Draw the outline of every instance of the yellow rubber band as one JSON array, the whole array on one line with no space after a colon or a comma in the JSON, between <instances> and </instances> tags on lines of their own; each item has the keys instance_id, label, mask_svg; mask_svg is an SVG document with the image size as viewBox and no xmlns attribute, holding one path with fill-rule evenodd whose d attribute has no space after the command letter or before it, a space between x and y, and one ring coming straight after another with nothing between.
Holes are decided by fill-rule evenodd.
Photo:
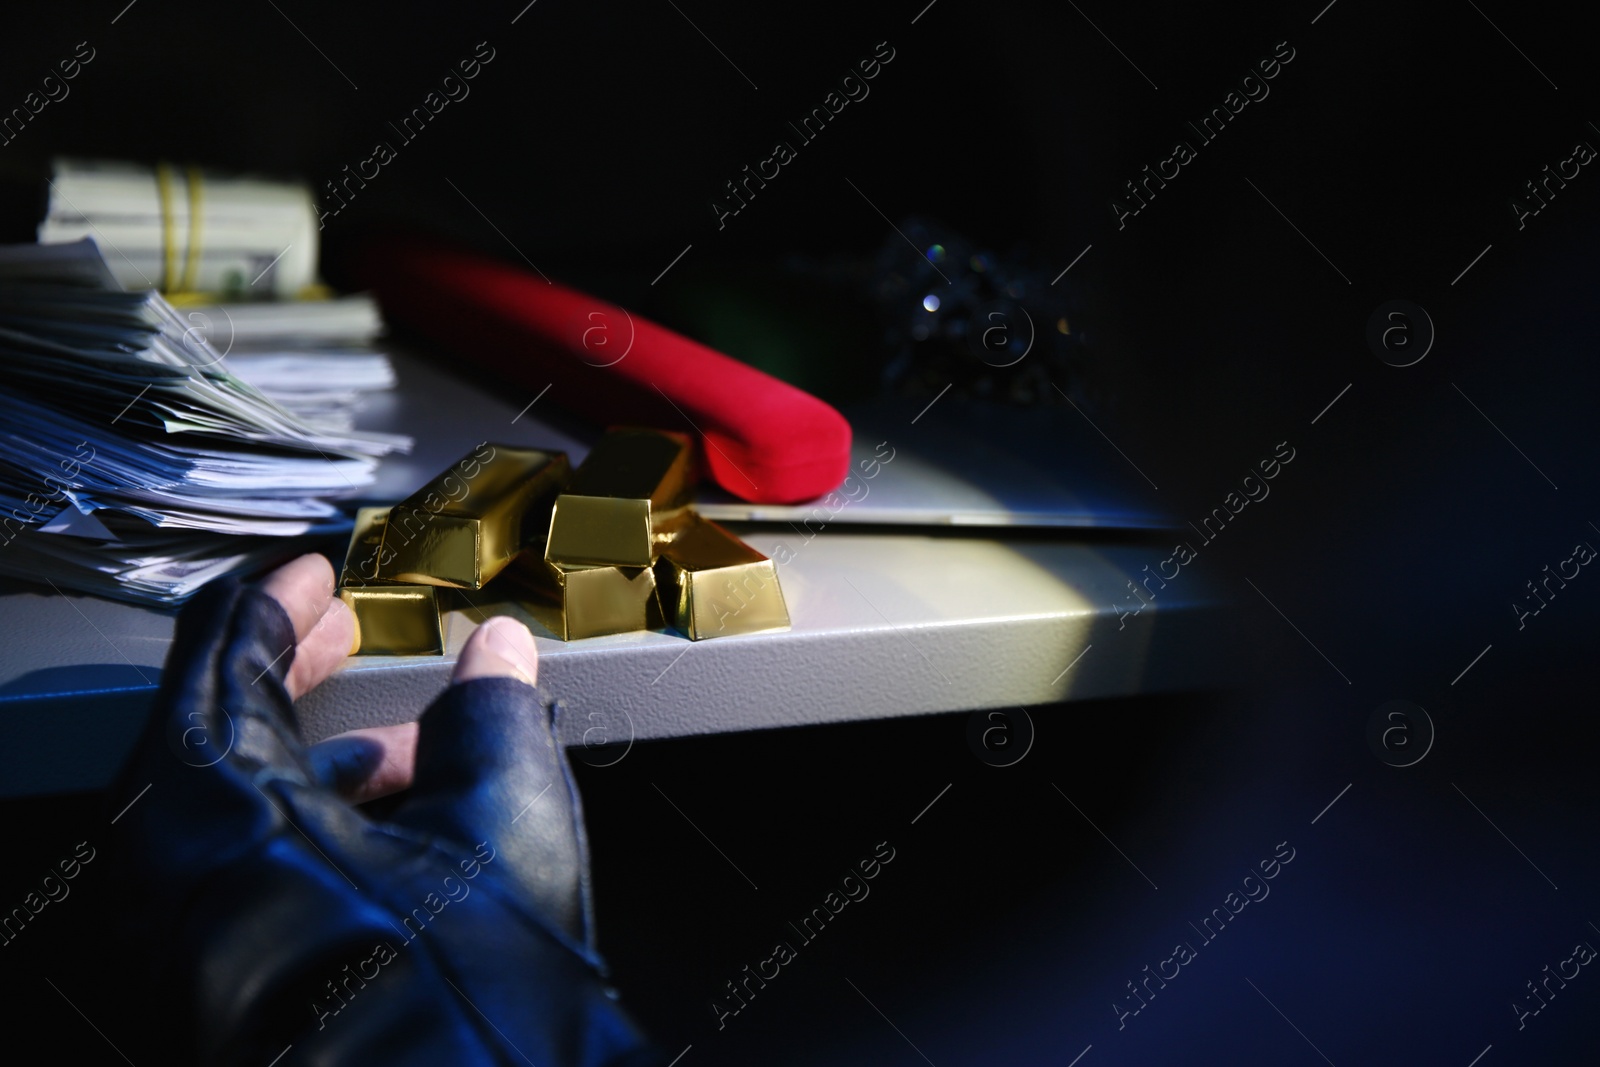
<instances>
[{"instance_id":1,"label":"yellow rubber band","mask_svg":"<svg viewBox=\"0 0 1600 1067\"><path fill-rule=\"evenodd\" d=\"M171 292L176 286L174 225L172 208L171 169L167 163L157 163L155 174L159 200L162 235L162 291Z\"/></svg>"},{"instance_id":2,"label":"yellow rubber band","mask_svg":"<svg viewBox=\"0 0 1600 1067\"><path fill-rule=\"evenodd\" d=\"M195 291L197 287L197 278L201 257L202 178L198 168L191 165L186 168L189 205L189 238L186 252L182 284L183 291Z\"/></svg>"}]
</instances>

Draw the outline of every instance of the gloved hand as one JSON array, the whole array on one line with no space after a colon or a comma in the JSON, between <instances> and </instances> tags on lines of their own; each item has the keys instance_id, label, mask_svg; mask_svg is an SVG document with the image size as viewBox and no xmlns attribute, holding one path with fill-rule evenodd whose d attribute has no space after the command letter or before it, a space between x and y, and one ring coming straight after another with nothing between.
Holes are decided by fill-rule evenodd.
<instances>
[{"instance_id":1,"label":"gloved hand","mask_svg":"<svg viewBox=\"0 0 1600 1067\"><path fill-rule=\"evenodd\" d=\"M122 892L117 923L151 995L151 1018L177 1035L180 1053L201 1064L538 1065L656 1064L658 1058L616 1004L594 946L585 839L576 789L537 690L535 647L524 626L502 618L478 627L458 660L455 683L428 709L414 735L402 727L306 749L299 740L291 701L328 675L351 647L355 620L333 593L333 571L321 556L305 556L274 573L261 586L216 581L182 614L149 727L107 802L119 815L109 853ZM407 798L385 822L368 818L334 788L369 792L406 784L413 736L416 766Z\"/></svg>"}]
</instances>

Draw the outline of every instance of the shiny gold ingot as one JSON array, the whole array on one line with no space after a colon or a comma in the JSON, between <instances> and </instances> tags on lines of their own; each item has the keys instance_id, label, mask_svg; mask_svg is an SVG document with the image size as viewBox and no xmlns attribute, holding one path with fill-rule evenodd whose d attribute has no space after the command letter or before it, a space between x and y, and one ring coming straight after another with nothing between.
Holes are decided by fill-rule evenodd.
<instances>
[{"instance_id":1,"label":"shiny gold ingot","mask_svg":"<svg viewBox=\"0 0 1600 1067\"><path fill-rule=\"evenodd\" d=\"M399 655L443 654L443 636L435 589L429 586L392 582L377 578L388 508L372 507L358 509L352 537L340 578L339 598L351 609L357 624L357 647L351 653Z\"/></svg>"},{"instance_id":2,"label":"shiny gold ingot","mask_svg":"<svg viewBox=\"0 0 1600 1067\"><path fill-rule=\"evenodd\" d=\"M551 517L545 557L550 563L647 567L652 564L654 526L684 504L692 487L693 449L686 435L660 431L626 428L610 430L595 446L556 501Z\"/></svg>"},{"instance_id":3,"label":"shiny gold ingot","mask_svg":"<svg viewBox=\"0 0 1600 1067\"><path fill-rule=\"evenodd\" d=\"M790 621L773 562L726 529L689 511L664 525L656 568L659 594L667 620L692 640L789 628Z\"/></svg>"},{"instance_id":4,"label":"shiny gold ingot","mask_svg":"<svg viewBox=\"0 0 1600 1067\"><path fill-rule=\"evenodd\" d=\"M655 575L650 567L631 568L555 563L545 563L556 583L561 606L561 639L569 640L654 628L663 624L657 600Z\"/></svg>"},{"instance_id":5,"label":"shiny gold ingot","mask_svg":"<svg viewBox=\"0 0 1600 1067\"><path fill-rule=\"evenodd\" d=\"M543 535L553 502L571 471L565 454L485 443L392 510L385 530L378 576L390 580L477 590L501 571L523 548Z\"/></svg>"}]
</instances>

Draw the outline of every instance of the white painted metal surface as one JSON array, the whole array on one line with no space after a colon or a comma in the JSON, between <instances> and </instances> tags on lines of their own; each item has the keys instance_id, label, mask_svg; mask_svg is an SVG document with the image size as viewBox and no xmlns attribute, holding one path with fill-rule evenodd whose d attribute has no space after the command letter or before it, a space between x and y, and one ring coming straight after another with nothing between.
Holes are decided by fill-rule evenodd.
<instances>
[{"instance_id":1,"label":"white painted metal surface","mask_svg":"<svg viewBox=\"0 0 1600 1067\"><path fill-rule=\"evenodd\" d=\"M923 534L844 532L837 525L812 533L779 525L737 527L753 545L780 561L779 576L794 621L791 631L690 642L670 631L635 633L563 643L540 623L540 612L506 602L449 614L445 657L355 657L300 705L303 730L313 740L348 728L414 720L447 683L455 652L482 616L509 611L526 619L538 635L541 685L571 709L563 727L568 744L595 744L982 708L1014 706L1197 687L1218 682L1207 591L1199 575L1173 582L1141 611L1129 579L1166 555L1166 549L1106 540L1092 531L978 537L953 529ZM169 614L36 587L5 586L0 594L0 796L97 788L109 781L145 720L170 642L173 620ZM397 361L403 389L370 415L370 426L403 429L419 438L418 454L385 464L379 495L400 498L484 438L582 451L577 442L535 419L522 397L499 399L409 358Z\"/></svg>"}]
</instances>

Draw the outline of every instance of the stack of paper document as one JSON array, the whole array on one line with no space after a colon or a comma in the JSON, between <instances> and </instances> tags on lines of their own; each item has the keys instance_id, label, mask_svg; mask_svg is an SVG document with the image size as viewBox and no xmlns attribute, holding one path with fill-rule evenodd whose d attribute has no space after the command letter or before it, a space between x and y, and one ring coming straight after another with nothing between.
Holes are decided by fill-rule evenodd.
<instances>
[{"instance_id":1,"label":"stack of paper document","mask_svg":"<svg viewBox=\"0 0 1600 1067\"><path fill-rule=\"evenodd\" d=\"M383 327L376 302L366 294L327 300L242 303L180 309L180 314L220 352L231 372L313 427L325 431L348 431L353 425L363 394L391 389L396 381L388 356L373 347Z\"/></svg>"},{"instance_id":2,"label":"stack of paper document","mask_svg":"<svg viewBox=\"0 0 1600 1067\"><path fill-rule=\"evenodd\" d=\"M265 390L234 371L232 358L208 339L216 331L176 310L156 292L123 292L93 242L0 247L0 571L130 600L180 602L211 578L282 552L282 537L348 529L351 521L336 504L371 483L378 456L410 448L409 437L351 430L349 424L359 392L393 381L386 361L371 351L327 356L334 370L323 380L314 347L282 352L269 325L247 320L243 334L253 337ZM329 333L341 353L373 333L371 310L349 305L304 316L279 340L317 344L318 333L303 324L321 314L363 326ZM305 401L300 411L273 398L293 393ZM283 360L298 360L298 377L286 382Z\"/></svg>"}]
</instances>

